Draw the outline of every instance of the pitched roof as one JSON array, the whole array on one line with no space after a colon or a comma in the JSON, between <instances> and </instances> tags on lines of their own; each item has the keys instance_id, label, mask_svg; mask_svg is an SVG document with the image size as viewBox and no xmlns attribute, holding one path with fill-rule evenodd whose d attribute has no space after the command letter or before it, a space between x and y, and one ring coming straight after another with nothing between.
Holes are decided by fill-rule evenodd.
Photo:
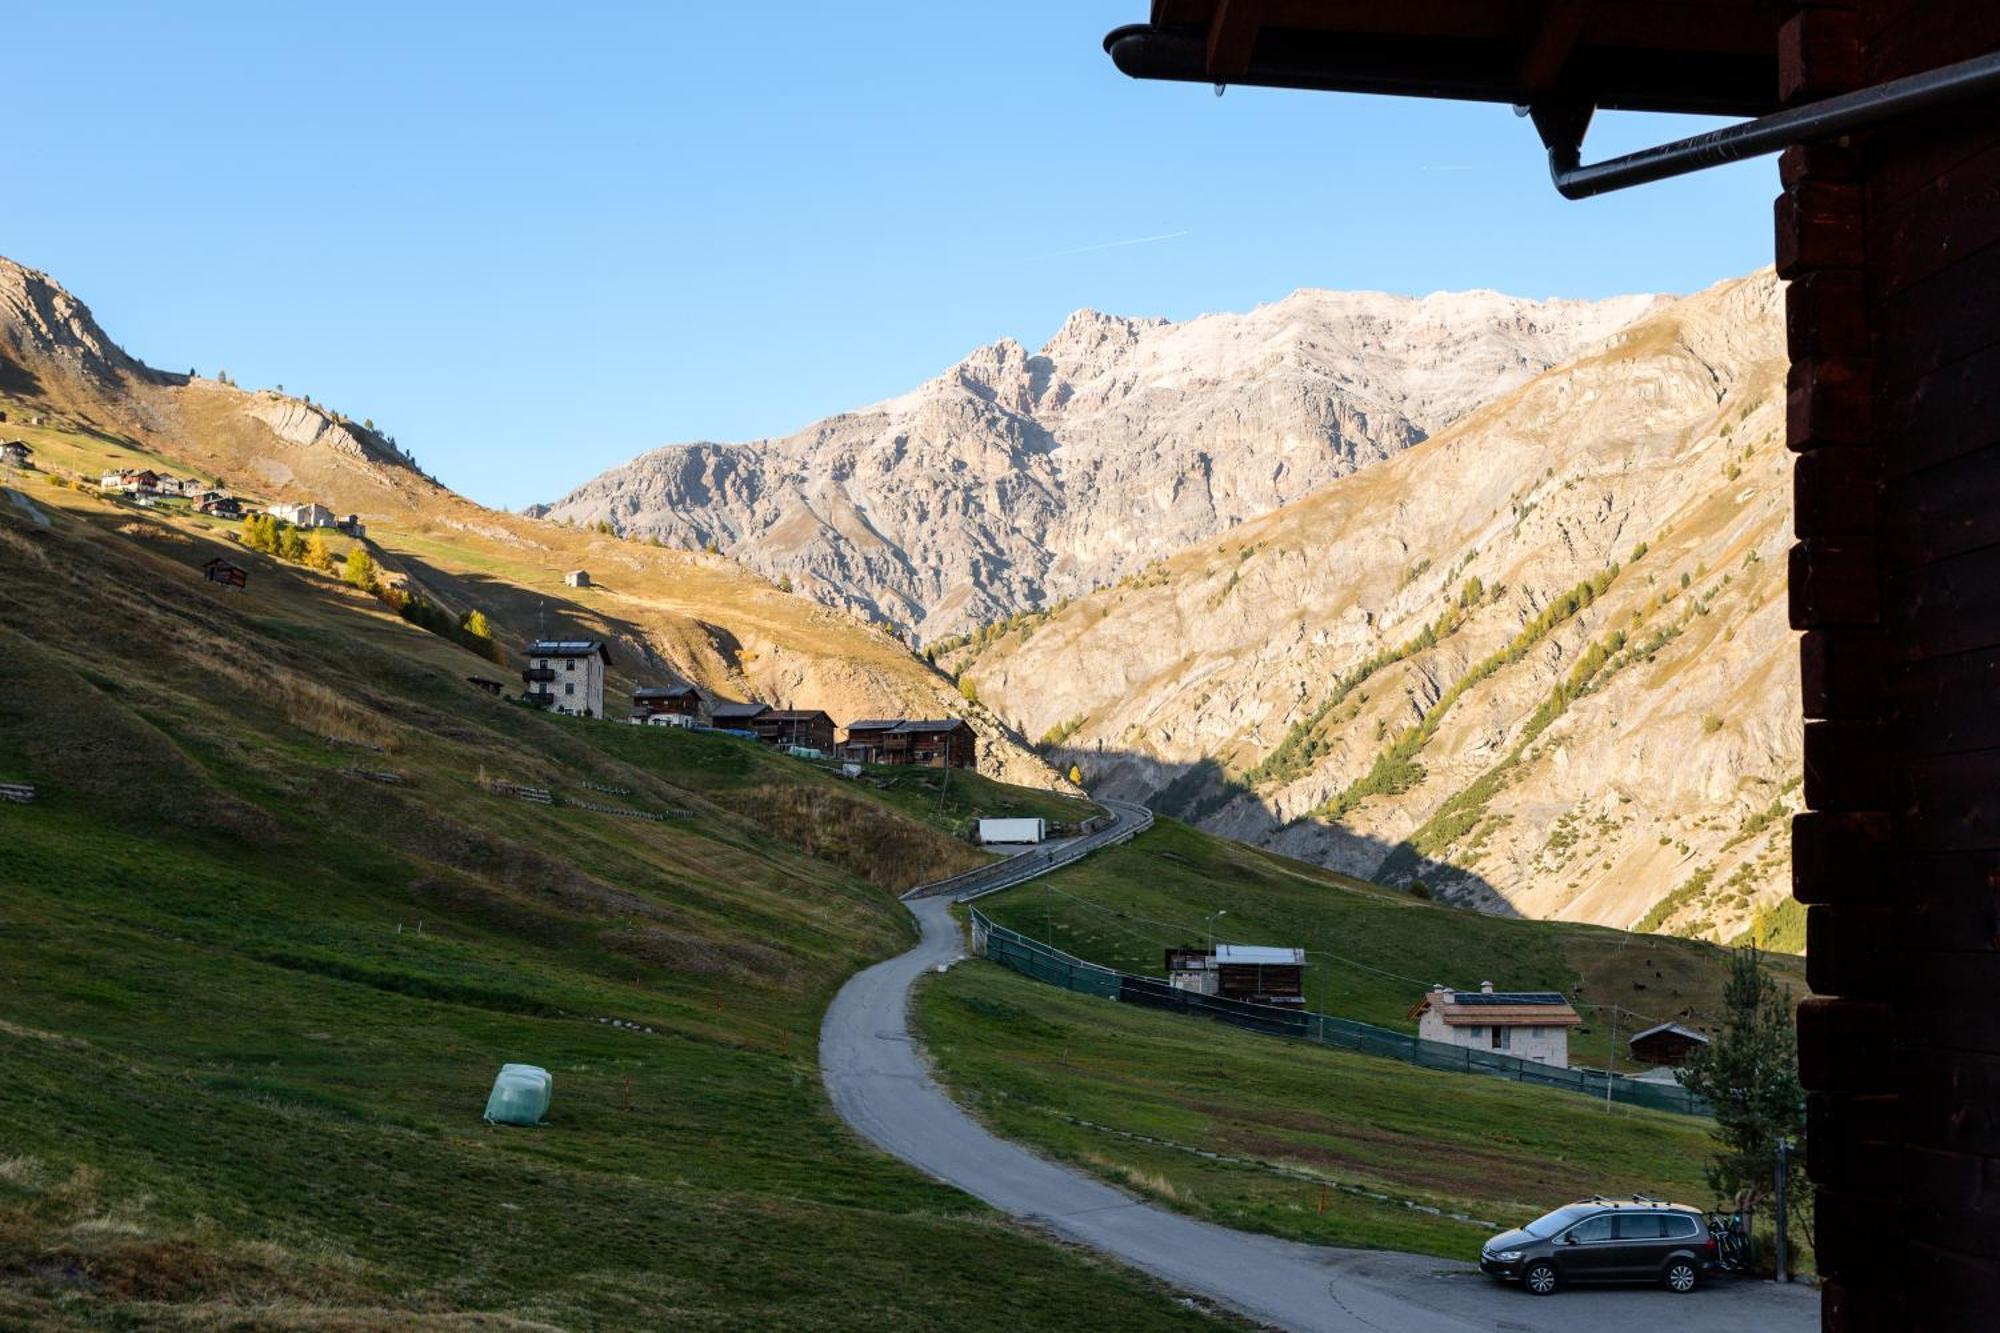
<instances>
[{"instance_id":1,"label":"pitched roof","mask_svg":"<svg viewBox=\"0 0 2000 1333\"><path fill-rule=\"evenodd\" d=\"M1635 1045L1642 1040L1657 1035L1674 1035L1706 1045L1710 1043L1710 1038L1703 1034L1673 1022L1666 1022L1651 1027L1635 1034L1629 1040L1629 1044Z\"/></svg>"},{"instance_id":2,"label":"pitched roof","mask_svg":"<svg viewBox=\"0 0 2000 1333\"><path fill-rule=\"evenodd\" d=\"M717 719L728 718L752 719L769 712L768 706L760 703L730 702L718 702L711 708L711 716Z\"/></svg>"},{"instance_id":3,"label":"pitched roof","mask_svg":"<svg viewBox=\"0 0 2000 1333\"><path fill-rule=\"evenodd\" d=\"M608 666L612 661L607 645L602 641L595 640L583 641L554 641L540 640L529 645L526 655L536 657L552 657L567 658L600 656Z\"/></svg>"},{"instance_id":4,"label":"pitched roof","mask_svg":"<svg viewBox=\"0 0 2000 1333\"><path fill-rule=\"evenodd\" d=\"M894 731L903 725L903 719L863 719L850 722L846 730L851 734L860 731Z\"/></svg>"},{"instance_id":5,"label":"pitched roof","mask_svg":"<svg viewBox=\"0 0 2000 1333\"><path fill-rule=\"evenodd\" d=\"M692 696L699 697L699 692L693 685L676 685L661 687L640 687L635 689L632 696L635 701L644 700L667 700Z\"/></svg>"},{"instance_id":6,"label":"pitched roof","mask_svg":"<svg viewBox=\"0 0 2000 1333\"><path fill-rule=\"evenodd\" d=\"M928 719L902 720L894 729L900 732L918 734L949 732L968 725L963 719L951 718L949 719Z\"/></svg>"},{"instance_id":7,"label":"pitched roof","mask_svg":"<svg viewBox=\"0 0 2000 1333\"><path fill-rule=\"evenodd\" d=\"M803 721L830 716L822 710L814 709L768 709L762 714L766 719L784 721Z\"/></svg>"},{"instance_id":8,"label":"pitched roof","mask_svg":"<svg viewBox=\"0 0 2000 1333\"><path fill-rule=\"evenodd\" d=\"M1573 1026L1582 1020L1562 993L1548 991L1514 992L1451 991L1440 988L1426 993L1409 1012L1412 1019L1435 1005L1447 1026Z\"/></svg>"},{"instance_id":9,"label":"pitched roof","mask_svg":"<svg viewBox=\"0 0 2000 1333\"><path fill-rule=\"evenodd\" d=\"M1216 947L1214 956L1217 965L1304 965L1306 952L1301 948L1221 944Z\"/></svg>"}]
</instances>

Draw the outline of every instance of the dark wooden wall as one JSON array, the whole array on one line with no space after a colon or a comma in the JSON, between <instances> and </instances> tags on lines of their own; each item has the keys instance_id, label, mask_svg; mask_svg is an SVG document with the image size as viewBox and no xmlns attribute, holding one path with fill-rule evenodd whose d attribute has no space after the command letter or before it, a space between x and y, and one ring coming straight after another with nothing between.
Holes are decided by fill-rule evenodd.
<instances>
[{"instance_id":1,"label":"dark wooden wall","mask_svg":"<svg viewBox=\"0 0 2000 1333\"><path fill-rule=\"evenodd\" d=\"M2000 110L1988 105L1785 154L1777 213L1777 261L1789 287L1790 445L1796 452L1796 537L1791 570L1792 621L1803 632L1806 812L1794 822L1794 893L1809 906L1809 998L1800 1010L1801 1066L1809 1094L1809 1171L1819 1188L1815 1227L1827 1330L2000 1329ZM2000 49L2000 0L1851 0L1800 5L1781 35L1781 80L1788 101L1804 101Z\"/></svg>"}]
</instances>

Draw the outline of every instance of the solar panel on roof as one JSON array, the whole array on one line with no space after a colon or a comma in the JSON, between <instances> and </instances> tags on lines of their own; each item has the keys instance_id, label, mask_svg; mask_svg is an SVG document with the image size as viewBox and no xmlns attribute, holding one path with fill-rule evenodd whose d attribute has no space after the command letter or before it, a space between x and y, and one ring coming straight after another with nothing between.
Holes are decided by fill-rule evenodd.
<instances>
[{"instance_id":1,"label":"solar panel on roof","mask_svg":"<svg viewBox=\"0 0 2000 1333\"><path fill-rule=\"evenodd\" d=\"M1452 998L1454 1004L1464 1005L1564 1005L1568 1003L1563 994L1552 992L1456 992Z\"/></svg>"}]
</instances>

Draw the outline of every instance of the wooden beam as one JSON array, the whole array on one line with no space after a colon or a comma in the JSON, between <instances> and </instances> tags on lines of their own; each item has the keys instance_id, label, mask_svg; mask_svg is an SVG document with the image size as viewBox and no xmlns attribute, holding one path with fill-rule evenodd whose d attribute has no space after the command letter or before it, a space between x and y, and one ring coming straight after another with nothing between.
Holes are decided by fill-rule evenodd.
<instances>
[{"instance_id":1,"label":"wooden beam","mask_svg":"<svg viewBox=\"0 0 2000 1333\"><path fill-rule=\"evenodd\" d=\"M1590 14L1590 7L1585 0L1549 0L1541 9L1532 24L1533 31L1517 75L1525 91L1532 95L1549 92L1556 86L1563 67L1575 45Z\"/></svg>"},{"instance_id":2,"label":"wooden beam","mask_svg":"<svg viewBox=\"0 0 2000 1333\"><path fill-rule=\"evenodd\" d=\"M1229 83L1247 71L1264 17L1265 0L1218 0L1209 28L1206 49L1206 71L1218 83Z\"/></svg>"}]
</instances>

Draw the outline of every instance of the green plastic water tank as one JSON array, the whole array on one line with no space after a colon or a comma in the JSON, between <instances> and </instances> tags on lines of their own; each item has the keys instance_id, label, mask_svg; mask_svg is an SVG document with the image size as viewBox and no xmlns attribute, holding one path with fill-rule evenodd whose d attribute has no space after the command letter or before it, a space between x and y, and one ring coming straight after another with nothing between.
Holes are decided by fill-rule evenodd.
<instances>
[{"instance_id":1,"label":"green plastic water tank","mask_svg":"<svg viewBox=\"0 0 2000 1333\"><path fill-rule=\"evenodd\" d=\"M542 1123L551 1103L553 1079L544 1068L527 1064L509 1063L503 1065L495 1079L486 1107L484 1118L488 1123L534 1126Z\"/></svg>"}]
</instances>

